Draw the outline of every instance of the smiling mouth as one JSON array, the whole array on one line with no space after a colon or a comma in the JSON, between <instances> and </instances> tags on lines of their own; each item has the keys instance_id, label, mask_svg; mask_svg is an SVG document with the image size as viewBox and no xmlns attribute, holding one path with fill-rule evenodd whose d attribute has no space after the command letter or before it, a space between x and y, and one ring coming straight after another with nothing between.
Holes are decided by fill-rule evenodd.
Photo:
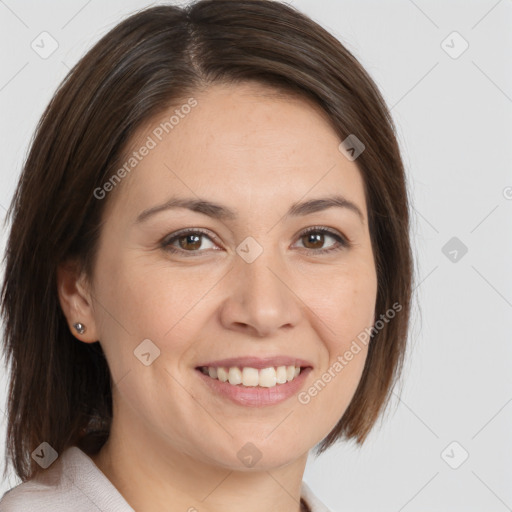
<instances>
[{"instance_id":1,"label":"smiling mouth","mask_svg":"<svg viewBox=\"0 0 512 512\"><path fill-rule=\"evenodd\" d=\"M213 379L228 383L234 386L271 388L292 381L299 376L306 367L289 365L287 366L268 367L259 369L251 367L224 367L200 366L195 369L199 371Z\"/></svg>"}]
</instances>

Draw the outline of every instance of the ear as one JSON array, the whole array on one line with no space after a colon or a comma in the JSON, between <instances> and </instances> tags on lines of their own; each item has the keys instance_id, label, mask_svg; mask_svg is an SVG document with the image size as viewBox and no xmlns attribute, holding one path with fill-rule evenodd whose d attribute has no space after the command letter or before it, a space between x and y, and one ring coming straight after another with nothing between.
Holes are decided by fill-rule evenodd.
<instances>
[{"instance_id":1,"label":"ear","mask_svg":"<svg viewBox=\"0 0 512 512\"><path fill-rule=\"evenodd\" d=\"M57 271L57 285L59 300L64 314L68 322L69 329L74 336L81 341L88 343L92 343L98 340L98 336L91 294L84 274L80 273L78 265L75 261L66 261L58 266ZM85 326L85 332L81 335L72 324L79 323Z\"/></svg>"}]
</instances>

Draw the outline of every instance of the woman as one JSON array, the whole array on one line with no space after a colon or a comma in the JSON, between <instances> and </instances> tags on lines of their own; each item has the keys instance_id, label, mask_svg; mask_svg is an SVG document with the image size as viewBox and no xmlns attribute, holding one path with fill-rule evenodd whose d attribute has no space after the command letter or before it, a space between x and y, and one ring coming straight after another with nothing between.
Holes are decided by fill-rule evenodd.
<instances>
[{"instance_id":1,"label":"woman","mask_svg":"<svg viewBox=\"0 0 512 512\"><path fill-rule=\"evenodd\" d=\"M405 354L412 278L407 187L393 124L377 87L355 58L332 35L288 5L264 0L203 0L185 7L155 6L131 16L102 38L77 64L60 87L41 120L8 214L12 218L2 295L6 356L12 368L8 408L7 455L22 483L4 495L0 510L114 510L118 511L239 510L321 511L326 509L302 479L309 450L321 453L342 438L362 444L387 403Z\"/></svg>"}]
</instances>

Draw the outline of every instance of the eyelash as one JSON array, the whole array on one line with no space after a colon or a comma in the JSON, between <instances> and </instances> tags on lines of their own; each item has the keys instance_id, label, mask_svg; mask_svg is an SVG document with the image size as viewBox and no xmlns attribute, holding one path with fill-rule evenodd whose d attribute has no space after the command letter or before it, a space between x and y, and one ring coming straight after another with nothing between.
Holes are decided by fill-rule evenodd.
<instances>
[{"instance_id":1,"label":"eyelash","mask_svg":"<svg viewBox=\"0 0 512 512\"><path fill-rule=\"evenodd\" d=\"M312 249L304 248L304 250L318 254L324 254L334 252L351 247L352 244L343 236L337 232L324 227L314 226L302 231L297 239L300 239L310 233L320 233L329 235L337 241L337 244L332 247L325 249ZM185 229L175 233L170 237L165 238L161 243L163 249L174 254L184 254L187 256L195 257L195 253L201 254L204 250L187 251L171 246L172 243L187 235L195 234L198 235L203 235L210 239L213 243L214 241L208 232L201 229Z\"/></svg>"}]
</instances>

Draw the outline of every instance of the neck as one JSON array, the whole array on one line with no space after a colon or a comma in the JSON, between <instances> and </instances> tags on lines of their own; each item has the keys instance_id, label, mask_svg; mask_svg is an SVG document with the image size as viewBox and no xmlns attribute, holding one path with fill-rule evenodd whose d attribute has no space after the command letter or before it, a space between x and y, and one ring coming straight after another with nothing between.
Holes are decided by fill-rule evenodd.
<instances>
[{"instance_id":1,"label":"neck","mask_svg":"<svg viewBox=\"0 0 512 512\"><path fill-rule=\"evenodd\" d=\"M307 452L286 465L259 471L253 470L238 470L216 465L214 461L201 460L154 436L150 436L138 426L136 421L115 421L115 416L109 438L98 454L90 456L98 467L118 490L131 507L138 512L154 512L164 510L171 512L230 512L234 511L257 512L264 510L279 510L285 512L303 512L308 510L301 505L301 483L307 459Z\"/></svg>"}]
</instances>

